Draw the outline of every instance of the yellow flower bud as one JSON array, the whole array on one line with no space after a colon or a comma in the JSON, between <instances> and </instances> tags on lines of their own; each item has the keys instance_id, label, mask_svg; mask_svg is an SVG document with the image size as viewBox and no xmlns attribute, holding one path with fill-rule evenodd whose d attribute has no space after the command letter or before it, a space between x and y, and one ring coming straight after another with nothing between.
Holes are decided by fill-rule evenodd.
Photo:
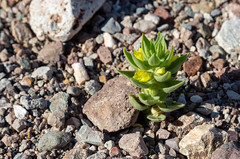
<instances>
[{"instance_id":1,"label":"yellow flower bud","mask_svg":"<svg viewBox=\"0 0 240 159\"><path fill-rule=\"evenodd\" d=\"M152 78L151 75L143 70L139 69L140 70L136 71L133 77L134 79L140 82L147 82L148 81Z\"/></svg>"},{"instance_id":2,"label":"yellow flower bud","mask_svg":"<svg viewBox=\"0 0 240 159\"><path fill-rule=\"evenodd\" d=\"M164 67L162 68L160 68L156 70L156 73L160 75L162 75L166 72Z\"/></svg>"},{"instance_id":3,"label":"yellow flower bud","mask_svg":"<svg viewBox=\"0 0 240 159\"><path fill-rule=\"evenodd\" d=\"M159 108L159 107L155 105L156 106L151 107L151 113L155 116L157 116L163 113Z\"/></svg>"},{"instance_id":4,"label":"yellow flower bud","mask_svg":"<svg viewBox=\"0 0 240 159\"><path fill-rule=\"evenodd\" d=\"M143 52L142 54L142 49L140 47L138 51L134 50L134 56L138 59L142 61L144 61Z\"/></svg>"}]
</instances>

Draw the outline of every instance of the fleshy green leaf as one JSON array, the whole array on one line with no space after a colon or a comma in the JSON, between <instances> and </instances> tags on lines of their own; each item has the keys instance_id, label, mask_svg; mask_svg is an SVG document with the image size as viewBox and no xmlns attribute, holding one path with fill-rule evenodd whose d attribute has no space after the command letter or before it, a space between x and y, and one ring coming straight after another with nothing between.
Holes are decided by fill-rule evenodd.
<instances>
[{"instance_id":1,"label":"fleshy green leaf","mask_svg":"<svg viewBox=\"0 0 240 159\"><path fill-rule=\"evenodd\" d=\"M152 54L152 55L148 60L149 65L154 66L159 66L160 62L160 59L155 55L157 54Z\"/></svg>"},{"instance_id":2,"label":"fleshy green leaf","mask_svg":"<svg viewBox=\"0 0 240 159\"><path fill-rule=\"evenodd\" d=\"M147 61L142 61L138 59L133 55L135 54L131 54L133 60L137 67L143 70L147 70L151 69L151 65L150 67Z\"/></svg>"},{"instance_id":3,"label":"fleshy green leaf","mask_svg":"<svg viewBox=\"0 0 240 159\"><path fill-rule=\"evenodd\" d=\"M125 48L123 50L124 54L127 59L129 63L133 68L137 70L138 68L136 64L134 62L132 58L132 55L128 52L127 52Z\"/></svg>"},{"instance_id":4,"label":"fleshy green leaf","mask_svg":"<svg viewBox=\"0 0 240 159\"><path fill-rule=\"evenodd\" d=\"M141 111L146 109L149 108L145 105L143 105L139 103L134 95L129 95L129 101L134 107L136 109Z\"/></svg>"},{"instance_id":5,"label":"fleshy green leaf","mask_svg":"<svg viewBox=\"0 0 240 159\"><path fill-rule=\"evenodd\" d=\"M154 74L154 77L156 81L161 82L165 82L169 80L170 78L171 80L171 72L167 71L166 73L162 75Z\"/></svg>"},{"instance_id":6,"label":"fleshy green leaf","mask_svg":"<svg viewBox=\"0 0 240 159\"><path fill-rule=\"evenodd\" d=\"M173 56L174 52L173 54L174 51L172 46L171 51L169 51L165 59L160 65L160 67L164 67L167 66Z\"/></svg>"},{"instance_id":7,"label":"fleshy green leaf","mask_svg":"<svg viewBox=\"0 0 240 159\"><path fill-rule=\"evenodd\" d=\"M177 72L182 64L185 62L190 54L189 53L187 54L182 56L178 58L173 62L171 64L167 69L169 71L173 74Z\"/></svg>"},{"instance_id":8,"label":"fleshy green leaf","mask_svg":"<svg viewBox=\"0 0 240 159\"><path fill-rule=\"evenodd\" d=\"M143 33L142 35L142 41L141 46L144 58L146 60L151 56L150 51L150 42Z\"/></svg>"},{"instance_id":9,"label":"fleshy green leaf","mask_svg":"<svg viewBox=\"0 0 240 159\"><path fill-rule=\"evenodd\" d=\"M173 101L167 100L169 101L165 101L165 103L161 103L157 104L160 110L164 112L171 112L181 108L185 106L184 104Z\"/></svg>"},{"instance_id":10,"label":"fleshy green leaf","mask_svg":"<svg viewBox=\"0 0 240 159\"><path fill-rule=\"evenodd\" d=\"M138 87L143 88L149 88L153 85L149 82L140 82L136 80L133 78L129 79Z\"/></svg>"},{"instance_id":11,"label":"fleshy green leaf","mask_svg":"<svg viewBox=\"0 0 240 159\"><path fill-rule=\"evenodd\" d=\"M181 81L173 80L174 81L170 81L169 80L168 85L170 85L170 87L166 87L162 89L165 93L170 93L174 91L184 84L185 81Z\"/></svg>"},{"instance_id":12,"label":"fleshy green leaf","mask_svg":"<svg viewBox=\"0 0 240 159\"><path fill-rule=\"evenodd\" d=\"M148 119L154 122L160 122L165 120L166 118L167 117L163 114L161 114L158 116L148 115L147 118Z\"/></svg>"},{"instance_id":13,"label":"fleshy green leaf","mask_svg":"<svg viewBox=\"0 0 240 159\"><path fill-rule=\"evenodd\" d=\"M143 93L139 93L138 95L139 99L143 104L148 105L153 105L157 103L159 99L159 97L152 97Z\"/></svg>"},{"instance_id":14,"label":"fleshy green leaf","mask_svg":"<svg viewBox=\"0 0 240 159\"><path fill-rule=\"evenodd\" d=\"M117 70L119 73L130 79L131 78L134 76L135 71L125 71Z\"/></svg>"}]
</instances>

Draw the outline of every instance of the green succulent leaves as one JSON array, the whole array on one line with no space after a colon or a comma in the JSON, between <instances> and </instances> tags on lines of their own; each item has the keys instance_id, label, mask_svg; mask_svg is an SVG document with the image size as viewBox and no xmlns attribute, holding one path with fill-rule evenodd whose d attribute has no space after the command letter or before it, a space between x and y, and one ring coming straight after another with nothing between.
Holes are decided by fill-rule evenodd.
<instances>
[{"instance_id":1,"label":"green succulent leaves","mask_svg":"<svg viewBox=\"0 0 240 159\"><path fill-rule=\"evenodd\" d=\"M138 50L130 53L124 48L123 52L125 56L129 63L136 71L124 71L118 70L118 72L126 77L134 83L138 87L142 89L138 96L133 95L129 95L129 100L132 105L138 110L143 111L147 114L147 118L155 122L160 122L166 119L165 113L173 111L183 107L185 105L183 104L172 101L166 100L165 99L169 94L177 89L184 84L184 81L179 81L175 79L177 72L181 66L186 60L190 54L174 56L174 51L173 47L168 52L164 37L159 32L157 38L155 41L153 39L149 40L147 38L143 33L142 38L141 48Z\"/></svg>"}]
</instances>

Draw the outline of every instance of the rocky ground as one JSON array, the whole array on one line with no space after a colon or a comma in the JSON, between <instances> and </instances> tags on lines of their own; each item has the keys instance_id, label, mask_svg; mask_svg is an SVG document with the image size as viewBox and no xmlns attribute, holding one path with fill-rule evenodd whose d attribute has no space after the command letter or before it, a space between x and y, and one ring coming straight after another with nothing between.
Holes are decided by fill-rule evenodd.
<instances>
[{"instance_id":1,"label":"rocky ground","mask_svg":"<svg viewBox=\"0 0 240 159\"><path fill-rule=\"evenodd\" d=\"M93 2L89 10L78 9L78 0L57 1L61 6L66 4L66 8L58 8L59 14L49 15L48 9L53 7L49 0L43 5L38 4L30 6L32 1L36 3L41 1L33 0L0 0L0 125L0 158L26 159L31 158L43 159L47 158L82 159L128 158L175 159L239 159L240 153L239 137L240 129L240 26L240 1L217 0L213 1L187 0L159 0L155 1L141 0L112 0ZM145 120L143 114L134 109L128 102L126 95L139 92L129 81L117 73L117 69L125 70L131 69L126 61L122 51L125 46L128 50L139 49L141 40L141 34L145 33L148 38L155 38L159 31L164 35L169 46L174 46L176 53L184 54L191 51L191 55L177 75L178 80L186 80L185 85L168 97L186 104L184 108L167 114L167 120L160 123L153 123ZM43 22L41 18L46 16L50 19ZM72 28L68 27L73 24Z\"/></svg>"}]
</instances>

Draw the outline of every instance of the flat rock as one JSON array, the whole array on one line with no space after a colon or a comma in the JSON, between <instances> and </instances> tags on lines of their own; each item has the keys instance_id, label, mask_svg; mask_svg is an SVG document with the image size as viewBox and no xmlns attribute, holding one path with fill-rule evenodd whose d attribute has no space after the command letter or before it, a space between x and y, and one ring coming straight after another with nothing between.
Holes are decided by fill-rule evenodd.
<instances>
[{"instance_id":1,"label":"flat rock","mask_svg":"<svg viewBox=\"0 0 240 159\"><path fill-rule=\"evenodd\" d=\"M127 95L132 94L136 94L138 91L129 80L124 77L120 76L119 78L115 78L110 80L104 85L102 89L93 95L86 103L83 108L83 113L87 115L88 119L101 130L106 130L110 132L114 132L127 128L131 126L136 122L139 112L139 111L135 110L131 104L129 103Z\"/></svg>"},{"instance_id":2,"label":"flat rock","mask_svg":"<svg viewBox=\"0 0 240 159\"><path fill-rule=\"evenodd\" d=\"M70 142L71 138L70 134L68 133L57 131L52 131L50 132L49 132L43 135L40 139L37 146L38 146L38 150L41 151L52 151L54 149L59 149L63 148Z\"/></svg>"},{"instance_id":3,"label":"flat rock","mask_svg":"<svg viewBox=\"0 0 240 159\"><path fill-rule=\"evenodd\" d=\"M7 78L4 78L0 80L0 92L1 92L6 88L8 84L12 84L11 83Z\"/></svg>"},{"instance_id":4,"label":"flat rock","mask_svg":"<svg viewBox=\"0 0 240 159\"><path fill-rule=\"evenodd\" d=\"M82 142L83 142L99 146L102 145L103 145L104 135L99 131L94 130L91 128L85 125L83 125L78 132L76 136L77 141Z\"/></svg>"},{"instance_id":5,"label":"flat rock","mask_svg":"<svg viewBox=\"0 0 240 159\"><path fill-rule=\"evenodd\" d=\"M213 151L217 149L220 146L228 141L228 135L225 131L215 128L214 125L210 124L204 124L202 125L197 126L192 130L187 134L187 135L183 137L179 144L180 150L180 152L189 158L199 158L199 155L201 156L200 158L209 159L211 158Z\"/></svg>"},{"instance_id":6,"label":"flat rock","mask_svg":"<svg viewBox=\"0 0 240 159\"><path fill-rule=\"evenodd\" d=\"M179 136L177 137L181 138L185 135L191 130L195 127L199 125L201 125L207 121L205 118L198 114L193 112L190 112L180 117L175 121L174 122L169 124L168 129L170 131L176 132L175 133Z\"/></svg>"},{"instance_id":7,"label":"flat rock","mask_svg":"<svg viewBox=\"0 0 240 159\"><path fill-rule=\"evenodd\" d=\"M112 36L112 35L106 32L104 33L103 34L103 38L105 47L107 47L111 48L115 46L117 44L115 40Z\"/></svg>"},{"instance_id":8,"label":"flat rock","mask_svg":"<svg viewBox=\"0 0 240 159\"><path fill-rule=\"evenodd\" d=\"M239 43L240 39L240 29L239 27L240 23L240 19L237 19L233 20L228 20L224 22L219 32L215 38L218 43L227 53L236 52L240 52L240 47Z\"/></svg>"},{"instance_id":9,"label":"flat rock","mask_svg":"<svg viewBox=\"0 0 240 159\"><path fill-rule=\"evenodd\" d=\"M147 155L148 153L149 152L147 147L141 135L142 134L136 133L130 133L132 134L127 134L123 135L119 141L119 147L124 150L128 152L131 156L135 156L139 157L140 156Z\"/></svg>"},{"instance_id":10,"label":"flat rock","mask_svg":"<svg viewBox=\"0 0 240 159\"><path fill-rule=\"evenodd\" d=\"M32 73L32 78L43 79L48 80L52 78L53 70L51 67L46 66L42 66L38 68Z\"/></svg>"},{"instance_id":11,"label":"flat rock","mask_svg":"<svg viewBox=\"0 0 240 159\"><path fill-rule=\"evenodd\" d=\"M55 64L60 61L60 55L63 54L63 46L61 42L51 42L53 43L46 44L43 48L38 54L38 60L43 62L47 64L50 63Z\"/></svg>"},{"instance_id":12,"label":"flat rock","mask_svg":"<svg viewBox=\"0 0 240 159\"><path fill-rule=\"evenodd\" d=\"M237 142L229 142L225 144L224 144L218 148L213 152L212 157L211 159L221 159L219 158L224 159L239 159L240 153L240 144Z\"/></svg>"},{"instance_id":13,"label":"flat rock","mask_svg":"<svg viewBox=\"0 0 240 159\"><path fill-rule=\"evenodd\" d=\"M138 38L139 36L136 34L135 33L126 35L121 33L117 33L113 35L115 36L114 37L120 41L124 43L126 43L130 45L134 43Z\"/></svg>"},{"instance_id":14,"label":"flat rock","mask_svg":"<svg viewBox=\"0 0 240 159\"><path fill-rule=\"evenodd\" d=\"M39 39L44 39L46 35L52 39L56 41L66 41L72 38L75 34L79 32L83 26L94 14L103 4L105 0L92 1L90 0L50 0L52 1L44 0L41 1L37 0L33 0L30 5L30 24L32 29Z\"/></svg>"},{"instance_id":15,"label":"flat rock","mask_svg":"<svg viewBox=\"0 0 240 159\"><path fill-rule=\"evenodd\" d=\"M48 115L47 123L51 126L60 130L61 130L61 127L62 129L65 123L65 112L63 110L59 110L57 111L56 111L52 113L50 113L49 117Z\"/></svg>"}]
</instances>

